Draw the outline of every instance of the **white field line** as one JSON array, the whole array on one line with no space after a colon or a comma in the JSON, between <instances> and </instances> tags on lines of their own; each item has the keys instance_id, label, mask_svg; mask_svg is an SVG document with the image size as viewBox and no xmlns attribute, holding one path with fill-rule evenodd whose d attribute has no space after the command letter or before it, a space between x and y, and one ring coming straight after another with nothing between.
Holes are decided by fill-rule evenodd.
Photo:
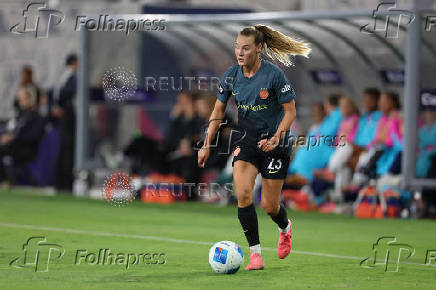
<instances>
[{"instance_id":1,"label":"white field line","mask_svg":"<svg viewBox=\"0 0 436 290\"><path fill-rule=\"evenodd\" d=\"M31 225L8 223L0 222L0 226L5 227L21 229L26 229L47 231L64 232L62 233L78 234L96 236L116 237L121 238L141 239L146 240L151 240L175 243L202 245L212 246L215 243L211 242L197 241L190 240L176 239L165 237L154 236L144 235L128 234L116 233L97 231L90 231L74 229L63 228L43 226ZM340 259L358 260L361 261L366 258L361 257L340 255L325 253L320 253L305 251L296 250L292 250L292 254L298 254ZM419 263L407 262L403 262L401 263L423 266L436 266L432 264L428 265ZM262 250L271 251L276 251L276 248L262 247ZM241 246L243 248L247 248L249 247Z\"/></svg>"}]
</instances>

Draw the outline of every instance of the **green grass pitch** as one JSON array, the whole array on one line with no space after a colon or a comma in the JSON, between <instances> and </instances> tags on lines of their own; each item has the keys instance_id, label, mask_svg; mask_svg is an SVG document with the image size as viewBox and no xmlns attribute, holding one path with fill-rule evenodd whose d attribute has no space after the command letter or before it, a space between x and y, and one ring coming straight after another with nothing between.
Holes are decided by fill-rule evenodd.
<instances>
[{"instance_id":1,"label":"green grass pitch","mask_svg":"<svg viewBox=\"0 0 436 290\"><path fill-rule=\"evenodd\" d=\"M103 201L91 200L63 195L51 197L32 194L16 190L2 190L0 194L0 289L234 289L327 289L342 288L365 289L436 289L436 266L425 266L426 250L436 250L436 222L432 220L406 220L396 219L374 220L361 220L340 215L332 215L287 211L293 222L293 251L284 261L277 258L276 248L278 234L277 227L261 209L257 208L263 257L266 268L262 271L247 271L243 269L248 262L248 248L237 218L236 206L223 207L197 203L180 203L168 205L133 203L121 208L114 207ZM415 254L404 262L400 263L398 272L385 272L382 264L372 268L361 267L360 262L363 258L373 256L372 245L381 236L395 236L398 243L404 243L415 247ZM65 251L63 258L51 257L47 272L35 271L31 264L23 268L10 266L10 262L17 257L23 257L23 245L29 237L44 236L47 243L61 245ZM223 275L214 273L207 262L210 245L220 240L231 240L240 244L246 256L242 267L235 275ZM130 254L163 253L161 264L133 264L127 269L121 257L118 264L75 264L77 250L84 250L88 253L98 253L100 249L108 249L112 253Z\"/></svg>"}]
</instances>

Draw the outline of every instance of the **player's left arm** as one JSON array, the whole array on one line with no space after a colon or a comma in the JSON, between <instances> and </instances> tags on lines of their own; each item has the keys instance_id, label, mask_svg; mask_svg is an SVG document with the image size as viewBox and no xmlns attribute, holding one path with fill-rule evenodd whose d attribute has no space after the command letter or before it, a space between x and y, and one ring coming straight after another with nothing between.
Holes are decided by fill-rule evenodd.
<instances>
[{"instance_id":1,"label":"player's left arm","mask_svg":"<svg viewBox=\"0 0 436 290\"><path fill-rule=\"evenodd\" d=\"M264 151L270 151L274 149L279 143L281 138L285 137L285 133L289 130L291 125L296 118L295 97L295 92L292 86L289 82L283 71L280 71L276 78L273 86L273 90L277 98L277 102L282 106L284 110L284 114L282 119L274 135L268 140L261 140L258 145Z\"/></svg>"},{"instance_id":2,"label":"player's left arm","mask_svg":"<svg viewBox=\"0 0 436 290\"><path fill-rule=\"evenodd\" d=\"M278 140L283 137L286 132L289 131L291 126L293 122L296 118L296 114L295 99L293 99L288 102L284 103L282 103L282 106L284 110L284 115L280 123L276 132L273 137L274 138L278 139Z\"/></svg>"},{"instance_id":3,"label":"player's left arm","mask_svg":"<svg viewBox=\"0 0 436 290\"><path fill-rule=\"evenodd\" d=\"M284 110L284 114L282 119L275 134L268 140L264 139L259 141L258 145L263 151L267 152L272 150L280 144L280 139L285 137L285 133L289 130L291 125L295 119L296 115L295 100L293 99L288 102L281 104Z\"/></svg>"},{"instance_id":4,"label":"player's left arm","mask_svg":"<svg viewBox=\"0 0 436 290\"><path fill-rule=\"evenodd\" d=\"M280 139L285 137L285 133L290 130L289 129L296 117L296 113L295 100L293 99L288 102L281 104L284 110L284 114L282 119L274 135L268 140L264 139L259 141L258 145L263 151L267 152L272 150L280 143Z\"/></svg>"}]
</instances>

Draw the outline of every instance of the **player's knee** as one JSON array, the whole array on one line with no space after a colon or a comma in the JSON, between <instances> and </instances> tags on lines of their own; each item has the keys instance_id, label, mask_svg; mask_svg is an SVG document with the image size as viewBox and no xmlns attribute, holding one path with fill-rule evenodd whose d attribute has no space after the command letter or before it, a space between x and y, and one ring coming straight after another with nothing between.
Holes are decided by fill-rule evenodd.
<instances>
[{"instance_id":1,"label":"player's knee","mask_svg":"<svg viewBox=\"0 0 436 290\"><path fill-rule=\"evenodd\" d=\"M245 189L241 188L237 193L238 199L238 206L240 207L244 207L249 206L252 202L252 193L250 189Z\"/></svg>"},{"instance_id":2,"label":"player's knee","mask_svg":"<svg viewBox=\"0 0 436 290\"><path fill-rule=\"evenodd\" d=\"M266 201L262 201L261 204L261 206L268 215L276 215L278 211L276 210L280 207L279 206L277 203Z\"/></svg>"}]
</instances>

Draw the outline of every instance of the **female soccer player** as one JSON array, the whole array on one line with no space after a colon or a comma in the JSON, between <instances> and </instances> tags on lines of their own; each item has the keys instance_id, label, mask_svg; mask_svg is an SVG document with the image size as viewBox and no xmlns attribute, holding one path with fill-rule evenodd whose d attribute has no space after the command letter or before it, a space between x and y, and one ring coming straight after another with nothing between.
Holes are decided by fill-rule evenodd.
<instances>
[{"instance_id":1,"label":"female soccer player","mask_svg":"<svg viewBox=\"0 0 436 290\"><path fill-rule=\"evenodd\" d=\"M271 62L260 58L261 52L287 66L292 65L288 54L307 56L310 52L309 43L297 41L267 26L257 25L253 27L247 27L240 31L236 39L235 54L238 64L230 67L222 76L216 103L210 117L210 121L203 147L198 151L198 166L203 167L210 154L210 145L214 138L225 115L226 104L230 96L234 96L238 107L238 126L244 133L244 137L233 145L233 176L238 202L238 217L250 247L250 261L245 270L259 270L264 268L259 238L257 216L252 200L252 192L256 176L260 171L262 178L262 195L261 206L279 227L278 255L281 260L288 255L292 247L291 234L291 223L288 219L286 210L279 202L282 188L289 164L292 142L289 141L289 129L296 116L295 101L295 92L282 70Z\"/></svg>"}]
</instances>

